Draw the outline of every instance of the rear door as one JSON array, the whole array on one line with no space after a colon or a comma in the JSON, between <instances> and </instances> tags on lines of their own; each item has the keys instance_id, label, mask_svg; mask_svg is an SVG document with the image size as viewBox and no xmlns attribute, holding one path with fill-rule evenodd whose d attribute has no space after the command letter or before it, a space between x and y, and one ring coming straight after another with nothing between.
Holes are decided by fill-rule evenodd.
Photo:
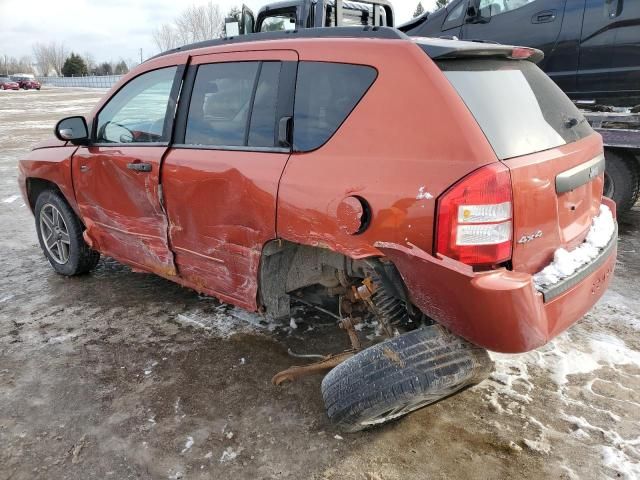
<instances>
[{"instance_id":1,"label":"rear door","mask_svg":"<svg viewBox=\"0 0 640 480\"><path fill-rule=\"evenodd\" d=\"M546 56L551 54L561 30L566 0L475 0L479 16L475 19L468 19L462 28L461 37L466 40L488 40L504 44L530 46L542 50ZM545 59L539 66L544 69Z\"/></svg>"},{"instance_id":2,"label":"rear door","mask_svg":"<svg viewBox=\"0 0 640 480\"><path fill-rule=\"evenodd\" d=\"M255 309L257 301L257 276L263 245L276 237L276 203L279 181L290 154L287 136L289 121L293 114L293 96L298 55L293 50L212 54L192 57L178 113L175 141L163 164L162 179L170 228L170 239L180 277L191 287L248 309Z\"/></svg>"},{"instance_id":3,"label":"rear door","mask_svg":"<svg viewBox=\"0 0 640 480\"><path fill-rule=\"evenodd\" d=\"M577 80L577 89L582 97L589 96L596 98L599 92L606 92L609 88L611 68L613 64L613 48L617 31L613 28L616 9L613 7L617 0L586 0L580 46L578 75ZM635 35L639 34L636 27ZM634 2L626 1L625 4Z\"/></svg>"},{"instance_id":4,"label":"rear door","mask_svg":"<svg viewBox=\"0 0 640 480\"><path fill-rule=\"evenodd\" d=\"M612 58L612 69L609 79L609 90L620 96L625 97L633 96L634 100L631 105L640 103L640 1L611 0L608 7L610 20L614 31L614 48Z\"/></svg>"},{"instance_id":5,"label":"rear door","mask_svg":"<svg viewBox=\"0 0 640 480\"><path fill-rule=\"evenodd\" d=\"M159 182L162 158L167 151L183 67L174 65L142 73L123 86L104 106L94 118L91 145L79 147L73 158L72 170L75 193L81 216L87 228L86 234L96 249L123 262L166 276L175 274L172 254L167 243L167 220L161 202L161 188Z\"/></svg>"}]
</instances>

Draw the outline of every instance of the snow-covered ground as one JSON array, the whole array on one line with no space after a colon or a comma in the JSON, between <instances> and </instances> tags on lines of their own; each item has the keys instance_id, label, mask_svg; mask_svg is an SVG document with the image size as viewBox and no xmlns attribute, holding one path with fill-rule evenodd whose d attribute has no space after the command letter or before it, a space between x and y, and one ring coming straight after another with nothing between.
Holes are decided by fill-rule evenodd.
<instances>
[{"instance_id":1,"label":"snow-covered ground","mask_svg":"<svg viewBox=\"0 0 640 480\"><path fill-rule=\"evenodd\" d=\"M54 275L39 251L30 213L18 195L16 161L32 144L48 135L59 117L89 111L101 94L94 91L58 89L0 94L0 255L3 267L0 289L0 478L151 478L426 479L640 479L640 208L620 223L619 259L611 289L582 321L539 350L522 355L493 355L497 368L487 382L390 425L357 435L341 435L327 422L319 392L320 377L277 388L270 384L272 374L302 360L287 356L288 348L298 353L338 352L347 346L346 336L335 328L334 320L304 309L295 310L294 320L278 325L150 275L137 274L111 260L103 260L94 274L70 280ZM374 335L373 327L366 326L363 336Z\"/></svg>"}]
</instances>

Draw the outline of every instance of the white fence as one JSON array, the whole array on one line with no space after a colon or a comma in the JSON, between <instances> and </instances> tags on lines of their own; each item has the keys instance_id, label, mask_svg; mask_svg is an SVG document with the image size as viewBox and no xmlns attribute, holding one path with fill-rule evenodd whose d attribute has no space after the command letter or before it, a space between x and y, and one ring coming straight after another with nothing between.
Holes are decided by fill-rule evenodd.
<instances>
[{"instance_id":1,"label":"white fence","mask_svg":"<svg viewBox=\"0 0 640 480\"><path fill-rule=\"evenodd\" d=\"M106 76L95 76L73 77L36 77L36 80L40 82L42 85L46 85L60 87L74 87L97 88L111 88L123 75L108 75Z\"/></svg>"}]
</instances>

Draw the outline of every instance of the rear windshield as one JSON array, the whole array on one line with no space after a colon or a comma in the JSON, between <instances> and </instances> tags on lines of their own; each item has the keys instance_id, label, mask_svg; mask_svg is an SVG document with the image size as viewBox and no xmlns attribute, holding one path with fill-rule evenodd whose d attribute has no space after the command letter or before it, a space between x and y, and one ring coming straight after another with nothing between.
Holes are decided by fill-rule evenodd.
<instances>
[{"instance_id":1,"label":"rear windshield","mask_svg":"<svg viewBox=\"0 0 640 480\"><path fill-rule=\"evenodd\" d=\"M472 113L494 150L499 159L506 159L541 151L573 142L590 135L593 131L584 117L557 85L532 62L519 60L497 59L460 59L439 61L438 65Z\"/></svg>"}]
</instances>

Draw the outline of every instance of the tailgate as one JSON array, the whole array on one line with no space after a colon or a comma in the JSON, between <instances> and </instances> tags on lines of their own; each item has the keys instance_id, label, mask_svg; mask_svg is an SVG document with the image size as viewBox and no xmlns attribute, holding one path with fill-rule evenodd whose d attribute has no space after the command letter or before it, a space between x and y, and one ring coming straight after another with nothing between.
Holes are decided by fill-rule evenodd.
<instances>
[{"instance_id":1,"label":"tailgate","mask_svg":"<svg viewBox=\"0 0 640 480\"><path fill-rule=\"evenodd\" d=\"M592 218L598 214L603 190L604 159L600 137L594 134L580 141L542 152L503 161L510 168L513 190L513 249L512 262L514 270L533 274L539 271L553 259L555 250L561 247L571 251L585 239L592 222Z\"/></svg>"},{"instance_id":2,"label":"tailgate","mask_svg":"<svg viewBox=\"0 0 640 480\"><path fill-rule=\"evenodd\" d=\"M556 249L563 248L570 250L578 246L586 237L594 216L598 215L603 186L604 161L601 137L593 131L583 116L557 85L532 62L524 60L485 58L438 60L438 65L473 115L499 159L510 170L513 196L513 245L512 262L513 270L534 274L552 261Z\"/></svg>"}]
</instances>

